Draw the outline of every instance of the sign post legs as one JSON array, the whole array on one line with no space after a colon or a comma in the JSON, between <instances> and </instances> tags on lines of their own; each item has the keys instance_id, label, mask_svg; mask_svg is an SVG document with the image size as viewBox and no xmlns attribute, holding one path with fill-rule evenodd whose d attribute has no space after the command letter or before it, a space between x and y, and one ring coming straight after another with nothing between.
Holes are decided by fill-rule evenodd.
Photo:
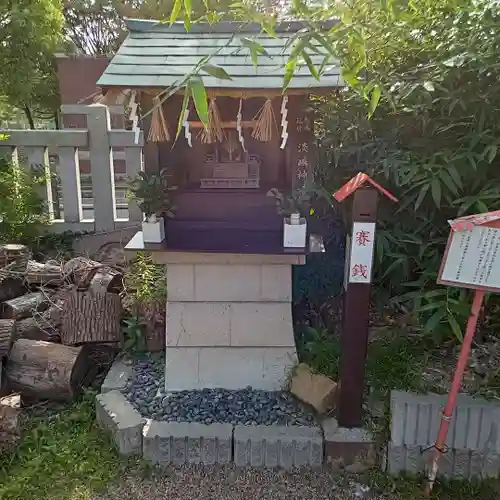
<instances>
[{"instance_id":1,"label":"sign post legs","mask_svg":"<svg viewBox=\"0 0 500 500\"><path fill-rule=\"evenodd\" d=\"M441 415L441 421L437 439L435 446L431 467L429 468L428 481L425 491L426 497L431 494L437 474L440 457L444 450L448 430L456 404L457 396L459 392L471 347L472 342L477 325L478 317L480 313L485 292L482 290L475 290L475 293L470 315L467 322L466 333L463 341L457 366L452 383L451 391L449 393L446 405Z\"/></svg>"}]
</instances>

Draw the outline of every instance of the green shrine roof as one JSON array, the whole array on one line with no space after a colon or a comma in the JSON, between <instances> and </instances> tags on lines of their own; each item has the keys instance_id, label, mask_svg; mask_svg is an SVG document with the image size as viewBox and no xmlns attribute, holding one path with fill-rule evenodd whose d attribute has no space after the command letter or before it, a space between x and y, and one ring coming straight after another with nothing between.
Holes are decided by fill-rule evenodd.
<instances>
[{"instance_id":1,"label":"green shrine roof","mask_svg":"<svg viewBox=\"0 0 500 500\"><path fill-rule=\"evenodd\" d=\"M183 23L168 24L155 21L130 19L125 21L129 30L129 34L98 81L98 86L135 88L142 87L167 87L180 82L184 76L194 68L204 56L213 55L209 63L223 67L233 80L220 79L202 73L204 83L207 88L244 89L282 89L285 71L285 65L292 50L290 40L303 25L299 22L282 23L278 26L276 39L262 33L258 25L245 25L235 22L223 22L213 25L205 23L193 24L190 31L186 31ZM343 85L339 64L333 61L326 68L319 81L313 77L305 63L297 65L295 75L290 84L289 89L329 88ZM242 44L243 37L254 40L263 46L267 54L259 55L257 67L253 65L249 48ZM325 51L319 46L319 54L311 51L309 55L317 67L323 62Z\"/></svg>"}]
</instances>

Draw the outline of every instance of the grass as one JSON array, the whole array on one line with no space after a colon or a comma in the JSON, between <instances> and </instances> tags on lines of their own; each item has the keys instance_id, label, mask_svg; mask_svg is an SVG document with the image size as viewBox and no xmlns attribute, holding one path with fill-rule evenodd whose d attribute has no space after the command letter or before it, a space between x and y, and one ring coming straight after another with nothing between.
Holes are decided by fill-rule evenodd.
<instances>
[{"instance_id":1,"label":"grass","mask_svg":"<svg viewBox=\"0 0 500 500\"><path fill-rule=\"evenodd\" d=\"M369 387L374 391L385 394L393 390L405 390L418 392L423 390L422 379L422 372L428 358L428 354L422 342L395 334L382 337L371 342L368 347L367 370L367 379Z\"/></svg>"},{"instance_id":2,"label":"grass","mask_svg":"<svg viewBox=\"0 0 500 500\"><path fill-rule=\"evenodd\" d=\"M424 497L423 492L425 481L424 477L391 476L378 470L371 470L364 479L366 484L370 485L372 491L377 498L383 498L389 500L418 500L426 498L433 500L492 500L499 497L500 492L500 483L498 480L468 481L441 481L437 482L430 497Z\"/></svg>"},{"instance_id":3,"label":"grass","mask_svg":"<svg viewBox=\"0 0 500 500\"><path fill-rule=\"evenodd\" d=\"M92 492L105 488L124 467L108 436L96 426L94 408L94 394L88 393L79 401L60 413L52 416L34 417L24 430L22 442L15 453L11 455L4 454L0 459L0 499L8 500L88 500Z\"/></svg>"},{"instance_id":4,"label":"grass","mask_svg":"<svg viewBox=\"0 0 500 500\"><path fill-rule=\"evenodd\" d=\"M368 348L366 376L368 385L372 390L385 395L394 389L417 391L422 391L422 370L428 358L428 352L425 345L420 341L396 334L387 334L370 342ZM325 329L316 329L308 327L298 342L298 347L301 360L307 363L316 371L337 380L339 375L339 363L341 350L339 337L330 333Z\"/></svg>"}]
</instances>

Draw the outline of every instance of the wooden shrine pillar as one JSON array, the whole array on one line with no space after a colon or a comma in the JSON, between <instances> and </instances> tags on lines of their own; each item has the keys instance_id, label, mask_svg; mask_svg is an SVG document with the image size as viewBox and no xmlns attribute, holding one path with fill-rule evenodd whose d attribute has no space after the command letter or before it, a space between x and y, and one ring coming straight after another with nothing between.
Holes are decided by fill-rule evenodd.
<instances>
[{"instance_id":1,"label":"wooden shrine pillar","mask_svg":"<svg viewBox=\"0 0 500 500\"><path fill-rule=\"evenodd\" d=\"M362 412L365 383L365 369L367 353L369 313L376 224L379 193L383 194L393 201L398 201L394 196L363 173L359 173L336 192L333 197L340 203L354 193L351 215L351 232L346 245L345 292L343 314L343 327L341 340L340 383L338 406L338 422L343 427L360 427L362 423Z\"/></svg>"}]
</instances>

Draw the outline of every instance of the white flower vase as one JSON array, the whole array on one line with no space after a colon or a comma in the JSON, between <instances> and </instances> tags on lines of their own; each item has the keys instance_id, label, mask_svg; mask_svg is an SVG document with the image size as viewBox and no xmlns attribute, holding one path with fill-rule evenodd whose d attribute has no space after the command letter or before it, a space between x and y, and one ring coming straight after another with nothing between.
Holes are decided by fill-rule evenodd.
<instances>
[{"instance_id":1,"label":"white flower vase","mask_svg":"<svg viewBox=\"0 0 500 500\"><path fill-rule=\"evenodd\" d=\"M306 219L300 217L300 214L296 213L290 215L290 217L284 219L283 246L286 248L303 248L306 246L307 234L307 226Z\"/></svg>"},{"instance_id":2,"label":"white flower vase","mask_svg":"<svg viewBox=\"0 0 500 500\"><path fill-rule=\"evenodd\" d=\"M165 230L164 219L161 217L158 218L154 215L149 217L149 218L142 222L142 226L143 238L144 243L161 243L165 238Z\"/></svg>"}]
</instances>

